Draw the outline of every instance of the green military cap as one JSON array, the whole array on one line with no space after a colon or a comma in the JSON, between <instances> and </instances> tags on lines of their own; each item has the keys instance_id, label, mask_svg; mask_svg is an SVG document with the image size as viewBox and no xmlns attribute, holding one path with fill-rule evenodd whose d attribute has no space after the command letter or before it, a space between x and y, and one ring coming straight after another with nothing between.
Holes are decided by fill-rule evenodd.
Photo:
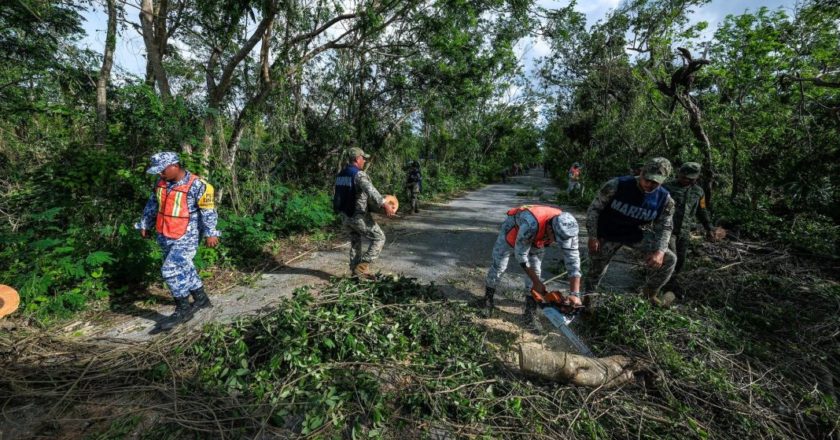
<instances>
[{"instance_id":1,"label":"green military cap","mask_svg":"<svg viewBox=\"0 0 840 440\"><path fill-rule=\"evenodd\" d=\"M695 179L699 178L701 171L701 164L694 162L686 162L681 166L679 170L679 174L686 177L690 179Z\"/></svg>"},{"instance_id":2,"label":"green military cap","mask_svg":"<svg viewBox=\"0 0 840 440\"><path fill-rule=\"evenodd\" d=\"M352 160L359 156L361 156L367 160L370 156L364 152L361 148L357 147L353 147L349 149L348 148L347 154L349 159Z\"/></svg>"},{"instance_id":3,"label":"green military cap","mask_svg":"<svg viewBox=\"0 0 840 440\"><path fill-rule=\"evenodd\" d=\"M653 181L661 184L668 178L672 170L671 162L667 159L662 157L656 157L649 160L642 169L642 173L645 179Z\"/></svg>"}]
</instances>

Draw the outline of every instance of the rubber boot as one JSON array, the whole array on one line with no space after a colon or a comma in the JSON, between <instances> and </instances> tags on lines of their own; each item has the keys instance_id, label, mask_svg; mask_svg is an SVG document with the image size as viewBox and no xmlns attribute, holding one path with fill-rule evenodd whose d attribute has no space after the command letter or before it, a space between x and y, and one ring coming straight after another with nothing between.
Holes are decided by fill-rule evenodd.
<instances>
[{"instance_id":1,"label":"rubber boot","mask_svg":"<svg viewBox=\"0 0 840 440\"><path fill-rule=\"evenodd\" d=\"M646 288L642 290L643 295L655 306L662 308L669 308L674 301L675 297L674 293L669 291L662 295L660 295L654 290L648 289Z\"/></svg>"},{"instance_id":2,"label":"rubber boot","mask_svg":"<svg viewBox=\"0 0 840 440\"><path fill-rule=\"evenodd\" d=\"M195 311L199 310L206 307L212 308L213 306L209 298L205 292L203 286L190 292L190 294L193 298L192 306Z\"/></svg>"},{"instance_id":3,"label":"rubber boot","mask_svg":"<svg viewBox=\"0 0 840 440\"><path fill-rule=\"evenodd\" d=\"M493 317L494 311L494 297L496 289L490 287L486 287L484 299L483 304L484 311L484 315L487 319Z\"/></svg>"},{"instance_id":4,"label":"rubber boot","mask_svg":"<svg viewBox=\"0 0 840 440\"><path fill-rule=\"evenodd\" d=\"M525 299L523 319L526 329L538 333L542 332L543 328L541 323L537 314L537 304L533 297L529 295Z\"/></svg>"},{"instance_id":5,"label":"rubber boot","mask_svg":"<svg viewBox=\"0 0 840 440\"><path fill-rule=\"evenodd\" d=\"M174 298L176 305L174 313L170 315L167 319L160 323L159 328L163 331L168 331L180 324L189 321L193 316L194 311L189 303L189 299L188 296Z\"/></svg>"}]
</instances>

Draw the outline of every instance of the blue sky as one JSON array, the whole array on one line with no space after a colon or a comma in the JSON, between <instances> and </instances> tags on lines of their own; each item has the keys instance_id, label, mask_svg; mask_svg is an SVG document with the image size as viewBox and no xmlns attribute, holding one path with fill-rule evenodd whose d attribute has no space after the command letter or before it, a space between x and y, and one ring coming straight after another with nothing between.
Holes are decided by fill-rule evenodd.
<instances>
[{"instance_id":1,"label":"blue sky","mask_svg":"<svg viewBox=\"0 0 840 440\"><path fill-rule=\"evenodd\" d=\"M706 32L706 39L710 38L719 23L729 14L740 14L748 10L753 11L764 5L772 10L782 7L791 15L796 4L795 0L773 0L769 1L747 0L713 0L711 3L693 12L691 16L692 21L706 21L710 24ZM116 68L125 72L141 75L145 72L145 52L141 36L131 26L120 30L115 57ZM104 46L106 21L107 17L101 7L84 14L85 20L84 27L88 35L80 42L81 46L89 48L100 53ZM534 74L535 60L547 54L548 46L542 41L530 39L521 43L517 48L521 56L521 62L527 75ZM580 0L575 8L586 14L589 26L603 18L607 12L618 6L620 0ZM547 8L558 8L568 5L569 1L536 0L538 5ZM125 7L126 18L133 22L138 22L138 8L128 3Z\"/></svg>"}]
</instances>

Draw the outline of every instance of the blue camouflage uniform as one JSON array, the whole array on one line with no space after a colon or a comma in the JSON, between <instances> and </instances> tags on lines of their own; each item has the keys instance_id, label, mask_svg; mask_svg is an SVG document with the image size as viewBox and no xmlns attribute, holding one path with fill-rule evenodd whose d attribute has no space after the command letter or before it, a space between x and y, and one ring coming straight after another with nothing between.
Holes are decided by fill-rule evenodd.
<instances>
[{"instance_id":1,"label":"blue camouflage uniform","mask_svg":"<svg viewBox=\"0 0 840 440\"><path fill-rule=\"evenodd\" d=\"M508 215L502 225L492 252L493 260L485 279L485 286L494 289L498 286L507 267L510 255L514 255L518 263L534 270L537 276L541 277L542 262L546 249L533 247L533 242L539 228L538 221L531 212L524 210L514 215ZM570 213L564 212L551 221L550 227L554 228L557 241L562 251L565 265L569 278L581 277L581 266L578 245L578 224L575 218ZM506 238L510 230L519 226L514 248L509 245ZM528 290L533 286L529 277L525 277L525 286Z\"/></svg>"},{"instance_id":2,"label":"blue camouflage uniform","mask_svg":"<svg viewBox=\"0 0 840 440\"><path fill-rule=\"evenodd\" d=\"M161 273L173 296L177 298L188 296L191 291L204 287L193 262L198 249L200 237L218 237L222 234L216 229L218 217L213 204L213 186L199 177L189 189L187 195L187 205L190 211L190 218L186 232L183 236L177 239L171 239L157 233L157 242L163 252L163 262ZM154 189L145 206L141 220L135 227L139 229L145 229L150 231L154 229L158 208L158 202ZM174 187L185 184L189 179L192 173L186 172L184 178L176 182L167 182L167 193Z\"/></svg>"}]
</instances>

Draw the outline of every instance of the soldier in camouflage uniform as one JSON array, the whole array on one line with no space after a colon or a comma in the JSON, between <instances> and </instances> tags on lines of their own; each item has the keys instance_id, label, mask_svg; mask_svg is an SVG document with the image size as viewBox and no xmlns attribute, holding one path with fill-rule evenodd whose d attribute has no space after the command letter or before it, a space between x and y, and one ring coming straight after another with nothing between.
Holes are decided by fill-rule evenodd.
<instances>
[{"instance_id":1,"label":"soldier in camouflage uniform","mask_svg":"<svg viewBox=\"0 0 840 440\"><path fill-rule=\"evenodd\" d=\"M501 228L492 252L492 263L486 276L484 306L489 317L494 309L494 295L504 272L507 267L510 255L513 254L527 276L525 284L526 290L524 319L531 327L539 329L539 322L534 315L536 304L529 292L531 288L545 294L546 288L541 279L541 267L545 249L553 243L558 243L563 253L565 266L569 275L570 295L579 297L581 272L578 244L579 225L573 215L558 208L546 205L525 205L510 210Z\"/></svg>"},{"instance_id":2,"label":"soldier in camouflage uniform","mask_svg":"<svg viewBox=\"0 0 840 440\"><path fill-rule=\"evenodd\" d=\"M141 220L136 226L143 238L151 238L150 230L154 228L157 232L157 242L162 249L164 261L160 271L173 296L176 304L175 312L157 325L159 329L166 331L181 323L189 320L198 309L212 306L193 262L198 249L200 236L204 236L208 247L216 247L221 234L216 228L218 217L214 205L214 189L208 182L184 169L180 164L178 155L173 152L161 152L152 156L148 174L158 174L159 178L145 206ZM191 295L194 299L192 306L188 303Z\"/></svg>"},{"instance_id":3,"label":"soldier in camouflage uniform","mask_svg":"<svg viewBox=\"0 0 840 440\"><path fill-rule=\"evenodd\" d=\"M663 187L668 191L675 202L674 225L671 241L671 249L676 251L677 260L674 273L680 272L685 263L690 236L690 232L694 224L695 217L700 221L706 232L707 238L712 239L712 230L710 216L706 207L704 190L696 183L701 173L701 164L694 162L687 162L680 167L677 178L664 183Z\"/></svg>"},{"instance_id":4,"label":"soldier in camouflage uniform","mask_svg":"<svg viewBox=\"0 0 840 440\"><path fill-rule=\"evenodd\" d=\"M601 189L589 207L587 213L588 244L590 265L584 281L586 295L583 303L592 309L595 305L593 296L615 253L624 245L632 248L640 261L644 261L646 269L646 281L641 291L655 304L666 306L673 300L673 296L662 297L657 293L668 281L673 273L676 257L668 247L673 225L674 201L661 185L671 172L670 162L664 158L654 158L646 163L639 177L628 176L611 179Z\"/></svg>"},{"instance_id":5,"label":"soldier in camouflage uniform","mask_svg":"<svg viewBox=\"0 0 840 440\"><path fill-rule=\"evenodd\" d=\"M574 162L570 168L567 174L568 180L567 195L571 196L573 192L577 190L582 192L581 175L581 167L578 162Z\"/></svg>"},{"instance_id":6,"label":"soldier in camouflage uniform","mask_svg":"<svg viewBox=\"0 0 840 440\"><path fill-rule=\"evenodd\" d=\"M417 161L413 161L408 171L406 178L406 190L409 196L410 208L409 212L419 213L419 203L418 198L422 188L422 176L420 170L420 166Z\"/></svg>"},{"instance_id":7,"label":"soldier in camouflage uniform","mask_svg":"<svg viewBox=\"0 0 840 440\"><path fill-rule=\"evenodd\" d=\"M361 148L355 147L348 150L349 162L336 178L335 191L333 202L334 209L340 214L344 228L351 237L350 258L350 270L354 276L371 278L371 264L379 255L385 243L385 234L370 214L369 207L382 208L388 217L392 217L396 212L392 205L385 203L383 196L378 192L363 169L369 156ZM371 241L366 251L362 252L362 237Z\"/></svg>"}]
</instances>

